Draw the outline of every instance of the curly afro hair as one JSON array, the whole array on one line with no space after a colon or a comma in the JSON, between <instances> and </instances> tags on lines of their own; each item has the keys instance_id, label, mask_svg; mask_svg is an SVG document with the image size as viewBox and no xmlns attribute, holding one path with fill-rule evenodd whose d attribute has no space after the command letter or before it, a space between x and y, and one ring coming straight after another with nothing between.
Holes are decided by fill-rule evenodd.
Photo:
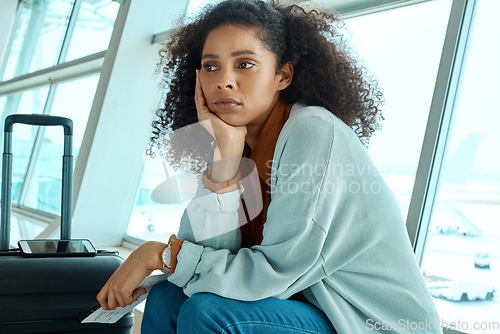
<instances>
[{"instance_id":1,"label":"curly afro hair","mask_svg":"<svg viewBox=\"0 0 500 334\"><path fill-rule=\"evenodd\" d=\"M174 168L200 172L205 168L213 150L209 144L213 139L201 126L195 127L198 121L194 97L196 78L195 69L201 68L201 59L204 43L209 32L218 27L227 24L234 24L254 29L265 46L276 55L278 70L288 61L294 66L294 76L291 84L281 92L281 98L290 105L299 101L305 104L325 107L354 130L363 144L367 147L372 133L380 128L379 122L384 119L380 109L383 99L382 93L378 90L376 80L368 76L365 70L351 54L340 30L344 24L332 13L320 12L314 10L308 11L297 5L284 6L275 1L268 2L259 0L226 0L213 5L209 5L189 23L174 30L160 52L160 65L163 71L163 78L167 91L163 107L156 111L157 118L152 122L153 132L147 154L154 156L155 149L166 155L166 159ZM187 131L174 131L186 127Z\"/></svg>"}]
</instances>

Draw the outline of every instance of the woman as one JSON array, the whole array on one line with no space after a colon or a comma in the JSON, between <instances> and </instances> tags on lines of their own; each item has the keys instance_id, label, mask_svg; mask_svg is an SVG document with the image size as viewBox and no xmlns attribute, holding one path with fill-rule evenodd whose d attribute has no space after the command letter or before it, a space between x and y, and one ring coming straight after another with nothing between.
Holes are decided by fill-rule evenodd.
<instances>
[{"instance_id":1,"label":"woman","mask_svg":"<svg viewBox=\"0 0 500 334\"><path fill-rule=\"evenodd\" d=\"M166 158L175 166L203 172L197 193L184 212L178 236L168 243L149 242L138 248L106 283L97 297L104 309L130 304L146 290L135 288L152 270L167 267L168 280L156 286L149 294L142 325L143 333L367 333L376 330L397 333L441 333L437 312L424 283L409 242L402 217L393 195L369 158L364 146L379 125L381 94L349 55L336 28L337 21L333 15L260 1L228 0L209 8L192 22L174 32L163 51L165 79L169 89L164 108L158 111L151 145L162 149L164 135L169 134ZM216 140L212 147L191 129L190 137L173 131L198 122Z\"/></svg>"}]
</instances>

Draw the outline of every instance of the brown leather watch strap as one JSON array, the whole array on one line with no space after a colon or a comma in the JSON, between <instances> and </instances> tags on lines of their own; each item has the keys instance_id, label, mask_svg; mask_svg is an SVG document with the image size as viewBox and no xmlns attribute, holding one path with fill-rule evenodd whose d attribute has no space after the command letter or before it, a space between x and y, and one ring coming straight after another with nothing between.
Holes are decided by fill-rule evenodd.
<instances>
[{"instance_id":1,"label":"brown leather watch strap","mask_svg":"<svg viewBox=\"0 0 500 334\"><path fill-rule=\"evenodd\" d=\"M171 253L171 257L170 274L171 276L174 272L177 264L177 256L182 246L183 240L179 239L176 239L172 241Z\"/></svg>"}]
</instances>

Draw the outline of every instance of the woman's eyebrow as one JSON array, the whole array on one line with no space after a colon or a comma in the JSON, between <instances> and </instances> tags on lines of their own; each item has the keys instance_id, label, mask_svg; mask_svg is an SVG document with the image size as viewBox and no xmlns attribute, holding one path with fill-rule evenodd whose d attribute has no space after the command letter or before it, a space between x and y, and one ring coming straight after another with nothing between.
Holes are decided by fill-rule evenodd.
<instances>
[{"instance_id":1,"label":"woman's eyebrow","mask_svg":"<svg viewBox=\"0 0 500 334\"><path fill-rule=\"evenodd\" d=\"M231 56L237 56L249 54L257 56L261 58L263 57L258 54L252 51L248 50L243 50L241 51L236 51L231 53Z\"/></svg>"},{"instance_id":2,"label":"woman's eyebrow","mask_svg":"<svg viewBox=\"0 0 500 334\"><path fill-rule=\"evenodd\" d=\"M249 54L257 56L261 58L263 57L260 55L250 50L243 50L241 51L235 51L230 54L234 57L237 56ZM202 56L202 59L208 58L210 59L214 59L219 58L219 55L217 54L206 54Z\"/></svg>"}]
</instances>

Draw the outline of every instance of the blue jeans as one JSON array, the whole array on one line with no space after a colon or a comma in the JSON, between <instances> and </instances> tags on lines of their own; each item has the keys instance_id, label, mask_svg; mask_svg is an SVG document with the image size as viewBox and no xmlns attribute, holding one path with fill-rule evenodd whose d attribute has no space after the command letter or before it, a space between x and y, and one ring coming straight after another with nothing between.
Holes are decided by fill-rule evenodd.
<instances>
[{"instance_id":1,"label":"blue jeans","mask_svg":"<svg viewBox=\"0 0 500 334\"><path fill-rule=\"evenodd\" d=\"M251 333L293 334L306 333L336 334L335 329L323 311L310 304L293 300L283 300L271 298L255 301L240 301L222 297L209 293L198 293L189 298L183 293L182 289L167 281L165 281L156 285L150 292L146 304L142 322L141 334L157 334L164 333L168 334L183 333L193 334L214 333L234 334Z\"/></svg>"}]
</instances>

